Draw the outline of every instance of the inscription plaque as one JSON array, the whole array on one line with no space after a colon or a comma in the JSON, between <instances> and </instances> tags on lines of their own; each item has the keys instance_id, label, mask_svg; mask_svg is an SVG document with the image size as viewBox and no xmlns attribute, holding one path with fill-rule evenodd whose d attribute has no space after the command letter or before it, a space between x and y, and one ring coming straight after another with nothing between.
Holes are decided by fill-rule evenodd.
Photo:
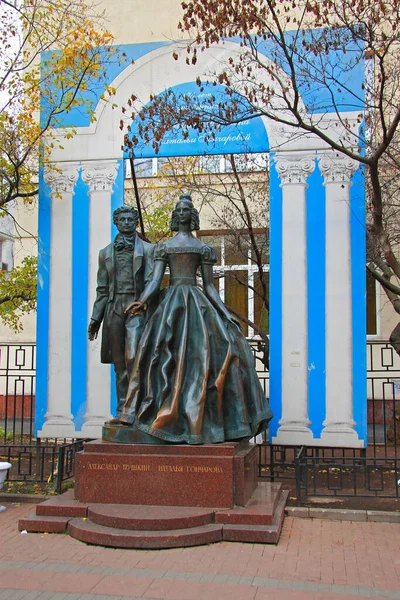
<instances>
[{"instance_id":1,"label":"inscription plaque","mask_svg":"<svg viewBox=\"0 0 400 600\"><path fill-rule=\"evenodd\" d=\"M84 445L84 451L76 454L76 477L75 498L82 502L170 506L191 506L221 508L232 508L235 504L243 506L257 485L253 474L252 464L256 464L257 447L246 443L234 443L209 446L169 446L161 448L153 445L128 445L100 444L93 442ZM244 482L250 478L249 484Z\"/></svg>"},{"instance_id":2,"label":"inscription plaque","mask_svg":"<svg viewBox=\"0 0 400 600\"><path fill-rule=\"evenodd\" d=\"M132 471L145 472L155 470L162 472L175 473L182 473L186 472L191 473L211 474L218 473L223 473L223 468L219 466L184 465L162 465L154 466L147 464L132 464L88 463L87 468L90 470L112 470L116 471L120 469L124 471Z\"/></svg>"}]
</instances>

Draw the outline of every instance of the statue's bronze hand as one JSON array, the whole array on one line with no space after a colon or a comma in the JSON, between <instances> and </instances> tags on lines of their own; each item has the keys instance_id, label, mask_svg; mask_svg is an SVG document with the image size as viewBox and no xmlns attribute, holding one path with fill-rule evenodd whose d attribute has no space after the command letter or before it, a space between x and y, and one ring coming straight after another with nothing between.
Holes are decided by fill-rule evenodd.
<instances>
[{"instance_id":1,"label":"statue's bronze hand","mask_svg":"<svg viewBox=\"0 0 400 600\"><path fill-rule=\"evenodd\" d=\"M88 329L88 339L91 341L95 340L98 336L98 334L100 326L100 322L96 321L92 319L90 322Z\"/></svg>"},{"instance_id":2,"label":"statue's bronze hand","mask_svg":"<svg viewBox=\"0 0 400 600\"><path fill-rule=\"evenodd\" d=\"M128 313L133 315L134 316L140 315L142 313L146 310L147 310L147 304L141 301L136 301L132 303L124 310L125 314Z\"/></svg>"}]
</instances>

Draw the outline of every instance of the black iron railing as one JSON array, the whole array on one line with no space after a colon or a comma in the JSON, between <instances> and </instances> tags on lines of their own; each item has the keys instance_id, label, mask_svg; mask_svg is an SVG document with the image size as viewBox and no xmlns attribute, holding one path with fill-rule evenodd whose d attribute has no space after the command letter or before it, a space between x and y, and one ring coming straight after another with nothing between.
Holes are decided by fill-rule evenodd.
<instances>
[{"instance_id":1,"label":"black iron railing","mask_svg":"<svg viewBox=\"0 0 400 600\"><path fill-rule=\"evenodd\" d=\"M48 484L50 488L57 492L61 491L63 482L73 477L75 453L82 449L84 440L44 439L35 439L34 431L36 368L36 344L9 344L0 346L0 461L6 461L11 463L12 467L7 473L6 481L15 484Z\"/></svg>"},{"instance_id":2,"label":"black iron railing","mask_svg":"<svg viewBox=\"0 0 400 600\"><path fill-rule=\"evenodd\" d=\"M36 367L36 344L10 344L8 345L0 345L0 443L28 443L33 440L34 433Z\"/></svg>"},{"instance_id":3,"label":"black iron railing","mask_svg":"<svg viewBox=\"0 0 400 600\"><path fill-rule=\"evenodd\" d=\"M400 359L388 342L367 342L368 441L367 450L270 445L266 435L256 438L259 446L259 476L271 480L285 481L297 490L298 502L304 502L308 496L354 496L392 498L399 498L400 473ZM9 481L44 483L50 481L59 492L63 483L74 476L75 453L82 448L83 440L36 440L34 436L35 386L35 344L0 345L0 460L7 460L14 465L8 473ZM251 342L257 372L265 392L269 397L269 373L265 358L265 348L261 342Z\"/></svg>"},{"instance_id":4,"label":"black iron railing","mask_svg":"<svg viewBox=\"0 0 400 600\"><path fill-rule=\"evenodd\" d=\"M368 445L381 450L378 457L382 457L382 450L384 447L384 458L397 458L400 447L400 358L388 342L370 342L367 346L367 381L368 415Z\"/></svg>"},{"instance_id":5,"label":"black iron railing","mask_svg":"<svg viewBox=\"0 0 400 600\"><path fill-rule=\"evenodd\" d=\"M47 484L49 490L60 493L64 482L74 477L75 454L83 449L83 445L86 440L77 440L67 443L61 440L57 440L51 443L37 439L35 444L15 444L0 445L0 461L6 461L12 464L12 468L7 473L6 481L15 484Z\"/></svg>"},{"instance_id":6,"label":"black iron railing","mask_svg":"<svg viewBox=\"0 0 400 600\"><path fill-rule=\"evenodd\" d=\"M317 456L313 449L302 447L295 457L297 503L301 504L311 497L322 497L332 496L337 498L344 497L374 498L384 499L400 497L400 462L398 458L390 459L386 457L370 456L364 451L352 451L352 454L335 456L334 451L331 457Z\"/></svg>"},{"instance_id":7,"label":"black iron railing","mask_svg":"<svg viewBox=\"0 0 400 600\"><path fill-rule=\"evenodd\" d=\"M307 498L322 496L378 498L399 498L400 490L400 358L388 342L372 341L367 343L367 373L368 445L366 449L329 448L270 445L265 443L259 445L259 476L271 480L279 480L296 489L297 503L303 503Z\"/></svg>"},{"instance_id":8,"label":"black iron railing","mask_svg":"<svg viewBox=\"0 0 400 600\"><path fill-rule=\"evenodd\" d=\"M75 457L76 453L83 450L83 445L87 440L77 440L73 442L61 445L58 450L58 456L56 478L56 492L61 494L62 487L64 482L73 478L75 470Z\"/></svg>"}]
</instances>

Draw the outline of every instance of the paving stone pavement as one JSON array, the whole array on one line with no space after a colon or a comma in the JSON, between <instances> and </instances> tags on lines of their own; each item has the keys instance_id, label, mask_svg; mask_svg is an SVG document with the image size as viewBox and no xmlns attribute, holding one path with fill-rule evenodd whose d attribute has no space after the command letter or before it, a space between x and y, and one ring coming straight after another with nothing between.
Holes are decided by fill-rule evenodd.
<instances>
[{"instance_id":1,"label":"paving stone pavement","mask_svg":"<svg viewBox=\"0 0 400 600\"><path fill-rule=\"evenodd\" d=\"M208 546L154 551L114 549L87 545L65 535L49 534L23 534L17 531L17 520L32 512L32 505L6 504L7 510L0 514L0 600L215 600L349 600L369 598L380 599L400 599L400 523L388 523L335 521L286 517L278 546L224 542Z\"/></svg>"}]
</instances>

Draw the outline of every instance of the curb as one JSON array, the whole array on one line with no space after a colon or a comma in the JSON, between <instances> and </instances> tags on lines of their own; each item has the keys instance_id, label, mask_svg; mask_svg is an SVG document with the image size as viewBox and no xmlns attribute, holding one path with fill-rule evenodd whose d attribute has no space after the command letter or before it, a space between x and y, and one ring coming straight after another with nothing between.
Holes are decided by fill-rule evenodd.
<instances>
[{"instance_id":1,"label":"curb","mask_svg":"<svg viewBox=\"0 0 400 600\"><path fill-rule=\"evenodd\" d=\"M4 493L0 493L0 502L17 503L26 503L37 504L42 502L50 498L51 496L31 494L22 494Z\"/></svg>"},{"instance_id":2,"label":"curb","mask_svg":"<svg viewBox=\"0 0 400 600\"><path fill-rule=\"evenodd\" d=\"M300 518L323 519L347 521L366 522L377 522L400 523L400 512L394 511L379 511L367 510L345 509L331 509L323 508L301 507L286 507L285 511L285 515Z\"/></svg>"}]
</instances>

